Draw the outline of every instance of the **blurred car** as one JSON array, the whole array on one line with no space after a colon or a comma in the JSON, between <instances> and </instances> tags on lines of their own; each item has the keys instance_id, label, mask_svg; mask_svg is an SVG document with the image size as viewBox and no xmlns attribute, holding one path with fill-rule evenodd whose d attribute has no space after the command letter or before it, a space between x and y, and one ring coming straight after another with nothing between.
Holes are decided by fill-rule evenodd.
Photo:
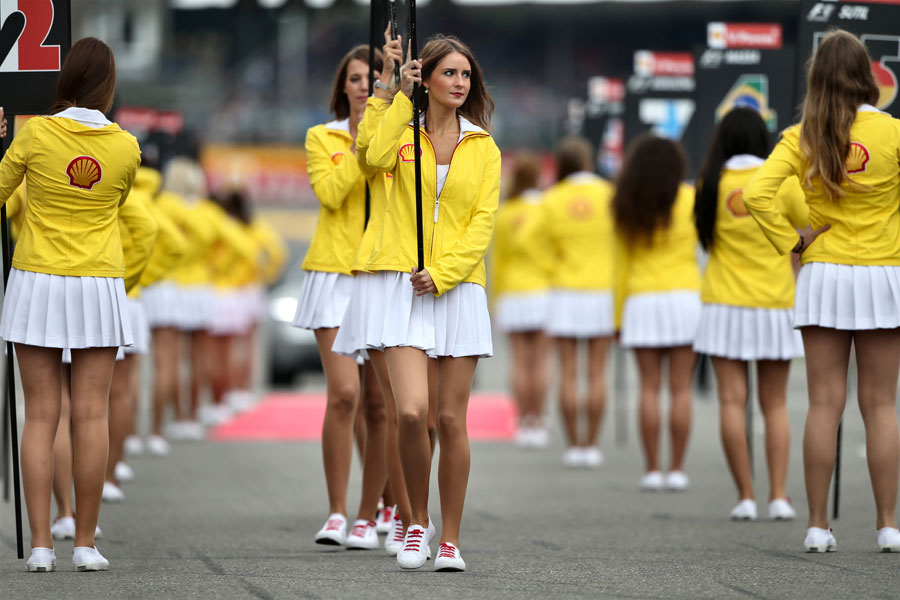
<instances>
[{"instance_id":1,"label":"blurred car","mask_svg":"<svg viewBox=\"0 0 900 600\"><path fill-rule=\"evenodd\" d=\"M308 372L321 372L322 368L315 336L312 331L298 328L291 325L296 311L303 275L301 269L291 269L287 272L297 275L290 275L269 291L266 323L268 348L269 380L272 385L283 386L291 384L296 377Z\"/></svg>"}]
</instances>

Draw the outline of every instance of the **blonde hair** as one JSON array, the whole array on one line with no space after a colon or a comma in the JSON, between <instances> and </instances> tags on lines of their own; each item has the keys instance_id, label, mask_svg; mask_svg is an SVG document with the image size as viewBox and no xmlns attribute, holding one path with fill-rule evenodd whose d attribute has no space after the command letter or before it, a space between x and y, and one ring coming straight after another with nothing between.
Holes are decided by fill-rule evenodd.
<instances>
[{"instance_id":1,"label":"blonde hair","mask_svg":"<svg viewBox=\"0 0 900 600\"><path fill-rule=\"evenodd\" d=\"M207 188L205 175L203 169L195 160L185 157L176 157L167 164L164 175L163 189L178 195L189 201L201 199L207 197Z\"/></svg>"},{"instance_id":2,"label":"blonde hair","mask_svg":"<svg viewBox=\"0 0 900 600\"><path fill-rule=\"evenodd\" d=\"M855 120L859 106L865 103L874 104L878 101L879 91L871 70L871 59L864 45L856 36L843 30L832 30L823 38L811 62L807 80L807 94L804 102L800 133L800 148L808 160L804 180L807 188L812 188L811 180L817 176L821 181L826 195L834 201L845 195L841 186L845 181L854 189L866 189L863 185L853 181L848 174L846 162L850 148L850 130Z\"/></svg>"}]
</instances>

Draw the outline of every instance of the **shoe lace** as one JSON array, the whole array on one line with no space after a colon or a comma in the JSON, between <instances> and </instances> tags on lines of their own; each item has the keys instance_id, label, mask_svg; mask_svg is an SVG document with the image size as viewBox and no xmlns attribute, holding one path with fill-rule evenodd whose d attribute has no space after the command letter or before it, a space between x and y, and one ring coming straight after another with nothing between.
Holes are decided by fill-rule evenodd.
<instances>
[{"instance_id":1,"label":"shoe lace","mask_svg":"<svg viewBox=\"0 0 900 600\"><path fill-rule=\"evenodd\" d=\"M382 510L381 517L380 517L383 522L391 522L393 514L392 509L393 508L387 507Z\"/></svg>"},{"instance_id":2,"label":"shoe lace","mask_svg":"<svg viewBox=\"0 0 900 600\"><path fill-rule=\"evenodd\" d=\"M337 519L332 519L327 522L326 530L331 531L339 530L344 521Z\"/></svg>"},{"instance_id":3,"label":"shoe lace","mask_svg":"<svg viewBox=\"0 0 900 600\"><path fill-rule=\"evenodd\" d=\"M407 533L405 546L403 551L418 551L421 543L421 540L424 534L424 531L420 529L415 529Z\"/></svg>"},{"instance_id":4,"label":"shoe lace","mask_svg":"<svg viewBox=\"0 0 900 600\"><path fill-rule=\"evenodd\" d=\"M456 550L451 544L445 543L441 543L439 550L439 557L448 558L456 558Z\"/></svg>"},{"instance_id":5,"label":"shoe lace","mask_svg":"<svg viewBox=\"0 0 900 600\"><path fill-rule=\"evenodd\" d=\"M404 541L403 528L402 523L398 520L394 526L393 537L393 541L402 543Z\"/></svg>"},{"instance_id":6,"label":"shoe lace","mask_svg":"<svg viewBox=\"0 0 900 600\"><path fill-rule=\"evenodd\" d=\"M369 526L367 522L366 524L362 524L354 526L351 532L351 536L364 537Z\"/></svg>"}]
</instances>

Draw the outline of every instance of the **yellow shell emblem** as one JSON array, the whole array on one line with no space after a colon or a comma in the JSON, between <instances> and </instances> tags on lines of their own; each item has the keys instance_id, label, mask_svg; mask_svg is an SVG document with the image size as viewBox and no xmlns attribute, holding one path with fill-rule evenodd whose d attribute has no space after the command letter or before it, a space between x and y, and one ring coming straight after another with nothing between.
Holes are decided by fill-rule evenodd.
<instances>
[{"instance_id":1,"label":"yellow shell emblem","mask_svg":"<svg viewBox=\"0 0 900 600\"><path fill-rule=\"evenodd\" d=\"M334 165L337 166L342 162L344 155L343 151L332 154L331 159Z\"/></svg>"},{"instance_id":2,"label":"yellow shell emblem","mask_svg":"<svg viewBox=\"0 0 900 600\"><path fill-rule=\"evenodd\" d=\"M71 186L87 190L91 190L102 178L102 170L98 161L92 157L88 156L79 156L72 160L65 171L69 178L69 182Z\"/></svg>"},{"instance_id":3,"label":"yellow shell emblem","mask_svg":"<svg viewBox=\"0 0 900 600\"><path fill-rule=\"evenodd\" d=\"M415 151L414 144L408 143L400 147L398 154L402 162L414 162L415 158ZM420 147L420 156L422 155L422 151Z\"/></svg>"},{"instance_id":4,"label":"yellow shell emblem","mask_svg":"<svg viewBox=\"0 0 900 600\"><path fill-rule=\"evenodd\" d=\"M870 158L869 152L865 146L856 142L851 142L849 152L846 161L847 172L851 174L865 171Z\"/></svg>"},{"instance_id":5,"label":"yellow shell emblem","mask_svg":"<svg viewBox=\"0 0 900 600\"><path fill-rule=\"evenodd\" d=\"M744 204L742 196L742 190L736 190L729 195L727 199L726 204L730 212L736 217L745 217L749 216L749 212Z\"/></svg>"},{"instance_id":6,"label":"yellow shell emblem","mask_svg":"<svg viewBox=\"0 0 900 600\"><path fill-rule=\"evenodd\" d=\"M594 213L594 207L589 199L581 197L576 197L569 203L568 208L571 217L577 221L590 219Z\"/></svg>"}]
</instances>

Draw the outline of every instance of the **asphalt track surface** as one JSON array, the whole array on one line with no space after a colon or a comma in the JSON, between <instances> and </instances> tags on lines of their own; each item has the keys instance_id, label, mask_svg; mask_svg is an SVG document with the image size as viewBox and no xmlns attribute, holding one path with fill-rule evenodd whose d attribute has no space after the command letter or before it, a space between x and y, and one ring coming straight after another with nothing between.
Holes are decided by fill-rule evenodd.
<instances>
[{"instance_id":1,"label":"asphalt track surface","mask_svg":"<svg viewBox=\"0 0 900 600\"><path fill-rule=\"evenodd\" d=\"M716 403L698 396L687 466L692 485L686 493L640 493L636 486L643 465L637 445L634 406L628 407L626 443L616 444L614 412L609 410L601 444L607 462L596 472L561 468L562 441L557 427L550 449L524 451L507 442L473 443L471 476L462 532L462 550L469 567L465 573L434 573L429 567L406 573L381 551L329 551L313 543L313 536L327 515L320 449L316 442L213 442L175 445L169 458L137 457L131 461L138 478L125 486L126 502L102 507L100 549L112 562L108 573L76 573L70 563L72 542L57 543L58 572L32 575L15 557L12 504L0 504L0 599L116 598L324 598L430 598L897 598L900 594L900 555L880 554L875 544L874 507L865 460L862 424L853 398L848 401L844 443L841 516L833 523L839 550L829 555L803 553L806 511L801 466L800 441L806 403L802 362L795 365L788 404L793 432L788 492L795 500L799 520L791 523L732 523L727 516L737 499L719 445ZM758 409L754 437L760 513L764 518L767 493ZM502 386L503 366L496 359L481 366L480 387ZM360 473L354 464L349 502L352 511L358 499ZM431 512L440 527L437 489L432 492ZM633 405L634 384L628 380L624 393Z\"/></svg>"}]
</instances>

